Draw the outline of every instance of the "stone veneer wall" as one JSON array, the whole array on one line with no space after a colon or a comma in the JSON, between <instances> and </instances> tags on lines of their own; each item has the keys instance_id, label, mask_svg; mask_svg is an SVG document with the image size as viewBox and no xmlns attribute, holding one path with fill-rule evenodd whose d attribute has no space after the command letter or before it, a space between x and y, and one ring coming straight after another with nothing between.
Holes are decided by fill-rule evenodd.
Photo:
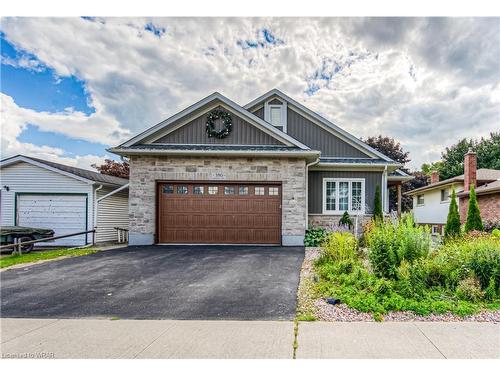
<instances>
[{"instance_id":1,"label":"stone veneer wall","mask_svg":"<svg viewBox=\"0 0 500 375\"><path fill-rule=\"evenodd\" d=\"M257 181L271 181L282 182L282 245L302 246L305 232L305 160L290 158L258 158L236 157L219 158L215 157L147 156L130 156L129 201L129 244L134 245L154 244L156 205L156 180L179 180L194 181L198 180Z\"/></svg>"},{"instance_id":2,"label":"stone veneer wall","mask_svg":"<svg viewBox=\"0 0 500 375\"><path fill-rule=\"evenodd\" d=\"M322 227L326 228L338 225L342 215L335 215L313 214L308 214L308 223L309 227ZM363 229L363 225L371 220L372 215L364 215L359 217L358 226L356 235L359 236L362 234ZM355 226L355 215L350 215L351 219Z\"/></svg>"}]
</instances>

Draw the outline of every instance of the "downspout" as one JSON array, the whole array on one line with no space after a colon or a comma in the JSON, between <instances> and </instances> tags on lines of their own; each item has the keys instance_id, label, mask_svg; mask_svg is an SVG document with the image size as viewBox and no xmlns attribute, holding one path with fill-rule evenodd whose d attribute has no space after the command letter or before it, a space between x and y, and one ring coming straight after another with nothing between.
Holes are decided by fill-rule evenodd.
<instances>
[{"instance_id":1,"label":"downspout","mask_svg":"<svg viewBox=\"0 0 500 375\"><path fill-rule=\"evenodd\" d=\"M103 187L102 183L100 186L95 189L94 194L95 194L94 207L94 218L93 223L94 221L93 229L96 230L97 226L97 214L98 206L97 191L101 190ZM94 239L96 233L94 233Z\"/></svg>"},{"instance_id":2,"label":"downspout","mask_svg":"<svg viewBox=\"0 0 500 375\"><path fill-rule=\"evenodd\" d=\"M306 164L305 169L305 203L306 201L305 208L305 227L307 231L308 225L308 171L309 167L319 163L320 159L319 155L316 160L310 163Z\"/></svg>"},{"instance_id":3,"label":"downspout","mask_svg":"<svg viewBox=\"0 0 500 375\"><path fill-rule=\"evenodd\" d=\"M388 208L387 210L388 205L387 198L388 198L387 193L387 169L388 169L387 165L385 165L383 175L383 186L382 190L383 204L383 211L386 213L388 213Z\"/></svg>"}]
</instances>

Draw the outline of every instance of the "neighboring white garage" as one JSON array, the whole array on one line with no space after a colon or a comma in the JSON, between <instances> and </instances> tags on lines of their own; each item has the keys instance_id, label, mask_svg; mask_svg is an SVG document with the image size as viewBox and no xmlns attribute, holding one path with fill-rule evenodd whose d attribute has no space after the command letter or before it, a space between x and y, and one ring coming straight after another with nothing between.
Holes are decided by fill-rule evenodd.
<instances>
[{"instance_id":1,"label":"neighboring white garage","mask_svg":"<svg viewBox=\"0 0 500 375\"><path fill-rule=\"evenodd\" d=\"M128 180L44 160L23 156L17 156L0 161L0 225L5 226L15 225L53 229L56 236L90 230L96 228L95 242L109 242L117 240L115 227L128 229ZM57 241L44 243L49 246L80 246L92 243L92 235L88 234L56 240Z\"/></svg>"}]
</instances>

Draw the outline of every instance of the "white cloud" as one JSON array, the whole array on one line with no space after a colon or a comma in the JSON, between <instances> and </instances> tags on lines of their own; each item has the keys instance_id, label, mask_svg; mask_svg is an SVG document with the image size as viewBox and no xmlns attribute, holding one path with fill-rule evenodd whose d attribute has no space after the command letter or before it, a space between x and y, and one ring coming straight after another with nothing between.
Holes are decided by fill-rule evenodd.
<instances>
[{"instance_id":1,"label":"white cloud","mask_svg":"<svg viewBox=\"0 0 500 375\"><path fill-rule=\"evenodd\" d=\"M106 158L94 155L77 156L73 158L65 157L64 144L59 147L39 146L29 143L21 142L17 139L29 123L37 126L43 131L61 133L71 138L91 140L101 143L114 142L118 139L126 139L124 135L118 136L111 132L114 127L119 134L123 133L115 126L111 125L117 121L100 117L99 111L90 116L71 110L60 113L39 112L29 109L19 107L10 96L0 93L1 103L1 108L0 112L2 125L1 150L1 158L19 154L29 155L84 168L88 168L94 163L101 162Z\"/></svg>"},{"instance_id":2,"label":"white cloud","mask_svg":"<svg viewBox=\"0 0 500 375\"><path fill-rule=\"evenodd\" d=\"M4 18L1 27L7 39L28 52L62 76L73 75L84 81L97 113L87 116L80 112L46 113L20 108L8 97L2 96L2 122L8 136L2 146L11 151L16 147L16 139L26 124L31 123L47 131L55 131L85 140L117 144L130 133L137 133L173 114L214 91L218 91L243 104L276 86L357 136L382 134L396 137L411 153L414 167L437 158L444 147L463 137L480 136L498 128L498 101L499 93L498 54L499 36L493 31L499 20L465 19L333 19L277 18L273 19L169 18L112 18L90 21L77 18ZM159 37L143 28L149 22L166 31ZM284 42L274 44L265 39L263 29L270 30L274 37ZM316 91L311 97L305 92L312 87ZM317 72L332 76L324 80ZM245 48L255 43L258 48Z\"/></svg>"}]
</instances>

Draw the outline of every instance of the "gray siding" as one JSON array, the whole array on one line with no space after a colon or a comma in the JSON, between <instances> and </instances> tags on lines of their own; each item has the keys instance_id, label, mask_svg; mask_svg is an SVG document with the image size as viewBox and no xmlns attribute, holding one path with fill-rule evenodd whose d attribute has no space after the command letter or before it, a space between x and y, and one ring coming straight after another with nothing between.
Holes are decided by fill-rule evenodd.
<instances>
[{"instance_id":1,"label":"gray siding","mask_svg":"<svg viewBox=\"0 0 500 375\"><path fill-rule=\"evenodd\" d=\"M268 103L271 105L282 105L283 103L283 102L275 98L275 99L272 100Z\"/></svg>"},{"instance_id":2,"label":"gray siding","mask_svg":"<svg viewBox=\"0 0 500 375\"><path fill-rule=\"evenodd\" d=\"M323 205L322 199L323 195L322 189L323 183L323 178L365 178L365 204L367 208L366 214L369 214L373 212L373 206L375 191L377 185L381 186L382 182L382 172L368 172L362 171L358 172L354 171L311 171L308 175L308 212L311 214L321 214Z\"/></svg>"},{"instance_id":3,"label":"gray siding","mask_svg":"<svg viewBox=\"0 0 500 375\"><path fill-rule=\"evenodd\" d=\"M264 120L264 107L261 107L261 108L253 112L253 114L263 120Z\"/></svg>"},{"instance_id":4,"label":"gray siding","mask_svg":"<svg viewBox=\"0 0 500 375\"><path fill-rule=\"evenodd\" d=\"M226 138L218 139L213 137L209 138L206 133L206 122L207 112L187 124L169 134L168 134L153 143L186 144L228 144L251 145L282 145L282 143L231 112L227 111L232 115L233 125L231 133ZM215 127L219 128L222 126L219 122Z\"/></svg>"},{"instance_id":5,"label":"gray siding","mask_svg":"<svg viewBox=\"0 0 500 375\"><path fill-rule=\"evenodd\" d=\"M312 149L321 151L323 157L342 157L346 158L353 157L369 157L369 156L330 133L302 116L293 110L289 109L287 111L287 133Z\"/></svg>"}]
</instances>

